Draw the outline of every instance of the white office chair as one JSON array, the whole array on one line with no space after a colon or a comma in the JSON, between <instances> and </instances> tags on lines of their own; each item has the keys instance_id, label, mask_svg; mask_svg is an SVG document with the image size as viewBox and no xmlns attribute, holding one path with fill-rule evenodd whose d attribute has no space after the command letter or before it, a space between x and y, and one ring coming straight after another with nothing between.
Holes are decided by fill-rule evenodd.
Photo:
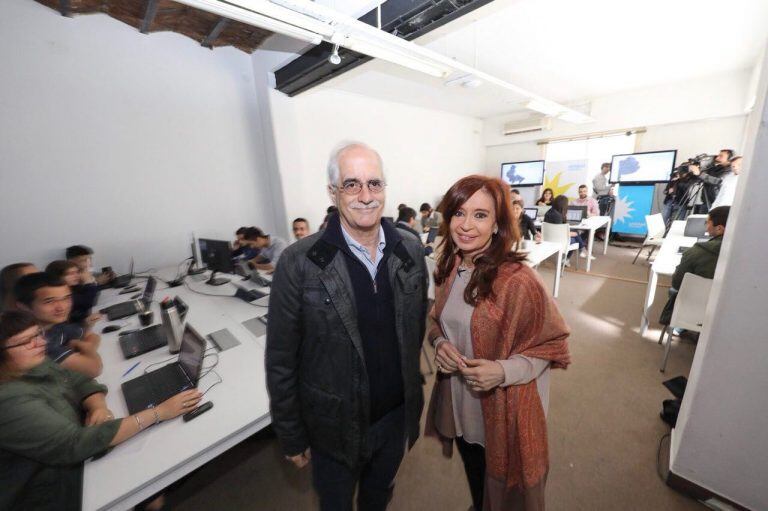
<instances>
[{"instance_id":1,"label":"white office chair","mask_svg":"<svg viewBox=\"0 0 768 511\"><path fill-rule=\"evenodd\" d=\"M636 264L635 263L643 249L649 246L651 247L646 258L647 262L656 248L661 246L663 242L665 233L665 224L661 212L653 215L646 215L645 217L647 228L647 235L642 245L638 251L634 259L632 264Z\"/></svg>"},{"instance_id":2,"label":"white office chair","mask_svg":"<svg viewBox=\"0 0 768 511\"><path fill-rule=\"evenodd\" d=\"M670 323L662 332L667 331L667 342L660 371L664 373L671 348L672 329L679 328L695 332L701 332L702 326L712 284L712 280L690 273L686 273L676 298Z\"/></svg>"},{"instance_id":3,"label":"white office chair","mask_svg":"<svg viewBox=\"0 0 768 511\"><path fill-rule=\"evenodd\" d=\"M578 252L579 244L575 242L571 242L570 233L570 228L569 224L555 224L543 222L541 228L542 240L561 244L562 262L562 267L558 269L562 275L567 258L570 252L576 250ZM576 257L576 269L578 269L578 257Z\"/></svg>"}]
</instances>

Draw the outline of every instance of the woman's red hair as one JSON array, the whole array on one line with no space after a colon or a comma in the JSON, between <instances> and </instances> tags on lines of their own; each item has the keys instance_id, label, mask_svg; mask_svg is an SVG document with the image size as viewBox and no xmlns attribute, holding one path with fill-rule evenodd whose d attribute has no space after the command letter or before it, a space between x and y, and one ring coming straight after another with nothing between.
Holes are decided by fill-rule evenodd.
<instances>
[{"instance_id":1,"label":"woman's red hair","mask_svg":"<svg viewBox=\"0 0 768 511\"><path fill-rule=\"evenodd\" d=\"M444 219L440 229L443 240L435 274L435 284L439 285L446 281L456 263L456 255L462 255L451 237L450 226L451 219L467 200L479 190L483 190L490 195L494 204L498 232L492 235L491 243L486 250L474 259L475 269L463 295L467 304L474 305L492 295L492 287L500 265L509 262L515 263L525 260L525 255L513 251L512 247L520 238L519 222L512 217L509 186L499 179L477 175L470 175L459 180L450 188L443 198L438 208Z\"/></svg>"}]
</instances>

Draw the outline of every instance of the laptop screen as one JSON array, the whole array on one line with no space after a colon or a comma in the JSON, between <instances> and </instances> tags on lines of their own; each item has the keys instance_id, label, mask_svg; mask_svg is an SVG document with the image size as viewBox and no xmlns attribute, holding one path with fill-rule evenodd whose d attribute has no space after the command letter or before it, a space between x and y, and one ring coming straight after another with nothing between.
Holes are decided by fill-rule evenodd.
<instances>
[{"instance_id":1,"label":"laptop screen","mask_svg":"<svg viewBox=\"0 0 768 511\"><path fill-rule=\"evenodd\" d=\"M567 211L567 220L570 222L581 222L583 213L581 209L570 209L570 207Z\"/></svg>"},{"instance_id":2,"label":"laptop screen","mask_svg":"<svg viewBox=\"0 0 768 511\"><path fill-rule=\"evenodd\" d=\"M205 347L205 340L201 338L187 325L185 328L180 349L179 363L189 379L196 385L199 378L203 362Z\"/></svg>"},{"instance_id":3,"label":"laptop screen","mask_svg":"<svg viewBox=\"0 0 768 511\"><path fill-rule=\"evenodd\" d=\"M538 208L524 208L524 212L526 216L527 216L533 220L537 220L536 219L538 215Z\"/></svg>"},{"instance_id":4,"label":"laptop screen","mask_svg":"<svg viewBox=\"0 0 768 511\"><path fill-rule=\"evenodd\" d=\"M147 308L151 303L153 299L154 293L156 286L156 280L150 276L147 281L141 300L144 304Z\"/></svg>"},{"instance_id":5,"label":"laptop screen","mask_svg":"<svg viewBox=\"0 0 768 511\"><path fill-rule=\"evenodd\" d=\"M684 236L688 237L703 238L707 236L706 231L706 223L707 217L703 216L699 217L691 217L687 218L684 231Z\"/></svg>"}]
</instances>

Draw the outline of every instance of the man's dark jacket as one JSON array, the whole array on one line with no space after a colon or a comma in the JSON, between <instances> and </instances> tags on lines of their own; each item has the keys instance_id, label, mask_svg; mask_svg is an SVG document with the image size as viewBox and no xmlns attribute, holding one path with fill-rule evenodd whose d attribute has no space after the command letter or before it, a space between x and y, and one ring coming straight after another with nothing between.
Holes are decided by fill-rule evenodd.
<instances>
[{"instance_id":1,"label":"man's dark jacket","mask_svg":"<svg viewBox=\"0 0 768 511\"><path fill-rule=\"evenodd\" d=\"M369 424L370 396L362 342L358 326L354 292L343 250L349 250L339 246L339 219L335 216L325 230L298 241L283 252L273 279L267 331L266 368L272 423L286 455L298 455L310 446L353 468L359 467L371 454L365 440ZM427 272L422 246L419 240L397 229L388 221L382 221L388 250L392 250L386 262L394 298L395 325L400 356L404 391L405 428L410 448L418 437L423 401L419 364L421 344L424 336L427 307Z\"/></svg>"}]
</instances>

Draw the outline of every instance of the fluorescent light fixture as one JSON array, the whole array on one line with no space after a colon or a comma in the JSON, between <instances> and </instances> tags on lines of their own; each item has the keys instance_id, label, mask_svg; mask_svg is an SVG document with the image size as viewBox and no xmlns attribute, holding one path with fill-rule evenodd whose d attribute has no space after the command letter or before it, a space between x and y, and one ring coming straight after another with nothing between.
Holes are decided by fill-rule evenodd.
<instances>
[{"instance_id":1,"label":"fluorescent light fixture","mask_svg":"<svg viewBox=\"0 0 768 511\"><path fill-rule=\"evenodd\" d=\"M390 49L376 43L348 36L338 34L334 34L330 41L334 44L338 44L349 49L375 58L379 58L438 78L442 78L448 75L452 70L448 67L426 61L425 59L417 58L404 54L395 49Z\"/></svg>"},{"instance_id":2,"label":"fluorescent light fixture","mask_svg":"<svg viewBox=\"0 0 768 511\"><path fill-rule=\"evenodd\" d=\"M316 45L322 42L323 36L317 33L258 13L250 10L215 0L175 0L179 3L250 25L255 26L277 33L281 34Z\"/></svg>"},{"instance_id":3,"label":"fluorescent light fixture","mask_svg":"<svg viewBox=\"0 0 768 511\"><path fill-rule=\"evenodd\" d=\"M449 87L456 86L460 86L466 88L476 88L482 85L483 81L471 74L464 74L457 77L449 79L444 82L444 85Z\"/></svg>"},{"instance_id":4,"label":"fluorescent light fixture","mask_svg":"<svg viewBox=\"0 0 768 511\"><path fill-rule=\"evenodd\" d=\"M567 110L562 105L542 99L531 99L525 103L525 107L531 110L550 116L557 116Z\"/></svg>"},{"instance_id":5,"label":"fluorescent light fixture","mask_svg":"<svg viewBox=\"0 0 768 511\"><path fill-rule=\"evenodd\" d=\"M569 110L564 112L557 116L560 120L576 124L583 124L596 121L595 119L581 112L574 110Z\"/></svg>"}]
</instances>

